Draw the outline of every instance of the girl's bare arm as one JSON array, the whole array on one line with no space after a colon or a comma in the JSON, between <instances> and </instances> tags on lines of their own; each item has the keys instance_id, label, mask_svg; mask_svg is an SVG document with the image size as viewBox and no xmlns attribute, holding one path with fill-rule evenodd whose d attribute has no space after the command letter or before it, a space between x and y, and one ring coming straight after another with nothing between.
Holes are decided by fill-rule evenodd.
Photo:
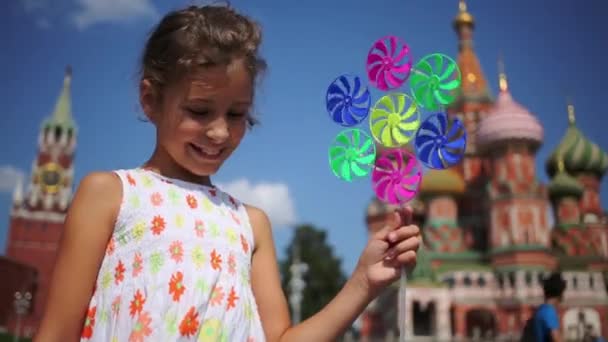
<instances>
[{"instance_id":1,"label":"girl's bare arm","mask_svg":"<svg viewBox=\"0 0 608 342\"><path fill-rule=\"evenodd\" d=\"M112 173L100 173L88 174L81 182L70 205L67 215L49 290L49 296L46 304L44 317L34 339L35 342L70 342L79 340L88 304L91 297L99 268L103 259L108 241L112 233L116 217L120 206L122 194L122 186L119 177Z\"/></svg>"}]
</instances>

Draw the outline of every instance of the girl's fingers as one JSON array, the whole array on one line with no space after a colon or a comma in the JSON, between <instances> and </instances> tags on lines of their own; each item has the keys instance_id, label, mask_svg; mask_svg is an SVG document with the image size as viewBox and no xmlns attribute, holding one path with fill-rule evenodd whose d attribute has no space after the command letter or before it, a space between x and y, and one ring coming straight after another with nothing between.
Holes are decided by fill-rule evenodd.
<instances>
[{"instance_id":1,"label":"girl's fingers","mask_svg":"<svg viewBox=\"0 0 608 342\"><path fill-rule=\"evenodd\" d=\"M393 231L389 232L387 238L389 243L393 244L411 237L418 236L420 233L420 229L415 225L407 225L409 226L404 226L397 229Z\"/></svg>"},{"instance_id":2,"label":"girl's fingers","mask_svg":"<svg viewBox=\"0 0 608 342\"><path fill-rule=\"evenodd\" d=\"M405 252L400 254L395 258L384 261L391 267L400 268L406 266L410 268L416 267L417 255L416 251L412 250L409 250Z\"/></svg>"},{"instance_id":3,"label":"girl's fingers","mask_svg":"<svg viewBox=\"0 0 608 342\"><path fill-rule=\"evenodd\" d=\"M386 259L393 259L396 257L406 253L410 251L414 252L414 256L419 247L420 243L420 239L416 235L401 241L395 245L390 248L389 249L386 254Z\"/></svg>"}]
</instances>

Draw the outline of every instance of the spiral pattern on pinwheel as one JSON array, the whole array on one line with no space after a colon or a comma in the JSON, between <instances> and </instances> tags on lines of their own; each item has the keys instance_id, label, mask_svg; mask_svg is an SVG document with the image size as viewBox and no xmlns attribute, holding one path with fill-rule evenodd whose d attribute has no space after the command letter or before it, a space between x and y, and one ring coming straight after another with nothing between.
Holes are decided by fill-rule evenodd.
<instances>
[{"instance_id":1,"label":"spiral pattern on pinwheel","mask_svg":"<svg viewBox=\"0 0 608 342\"><path fill-rule=\"evenodd\" d=\"M420 124L420 114L417 106L411 97L403 93L392 93L381 97L370 111L369 121L371 133L374 139L386 147L396 147L405 145L413 138Z\"/></svg>"},{"instance_id":2,"label":"spiral pattern on pinwheel","mask_svg":"<svg viewBox=\"0 0 608 342\"><path fill-rule=\"evenodd\" d=\"M415 197L418 191L422 176L422 169L415 156L409 152L398 149L383 150L379 153L372 174L372 181L374 192L379 199L384 202L395 205L406 203Z\"/></svg>"},{"instance_id":3,"label":"spiral pattern on pinwheel","mask_svg":"<svg viewBox=\"0 0 608 342\"><path fill-rule=\"evenodd\" d=\"M466 149L467 133L463 123L457 118L450 119L445 113L441 112L432 115L422 122L414 140L417 155L419 159L425 166L435 169L443 169L448 168L458 163L464 155Z\"/></svg>"},{"instance_id":4,"label":"spiral pattern on pinwheel","mask_svg":"<svg viewBox=\"0 0 608 342\"><path fill-rule=\"evenodd\" d=\"M334 174L339 178L346 181L352 181L356 178L367 176L371 172L376 155L376 147L371 137L366 133L359 129L347 129L340 132L335 138L329 149L329 164Z\"/></svg>"},{"instance_id":5,"label":"spiral pattern on pinwheel","mask_svg":"<svg viewBox=\"0 0 608 342\"><path fill-rule=\"evenodd\" d=\"M409 81L412 94L418 104L427 110L431 111L435 111L447 106L454 102L458 94L457 92L461 83L461 74L457 64L453 59L443 54L435 53L426 56L419 61L414 65L412 74Z\"/></svg>"},{"instance_id":6,"label":"spiral pattern on pinwheel","mask_svg":"<svg viewBox=\"0 0 608 342\"><path fill-rule=\"evenodd\" d=\"M332 120L337 123L343 126L348 127L356 125L365 119L368 115L371 103L371 96L367 86L362 85L361 79L357 76L345 75L341 75L333 81L327 89L326 98L326 108Z\"/></svg>"},{"instance_id":7,"label":"spiral pattern on pinwheel","mask_svg":"<svg viewBox=\"0 0 608 342\"><path fill-rule=\"evenodd\" d=\"M372 46L368 54L366 66L367 74L371 84L383 91L399 88L408 78L412 69L412 64L409 46L395 36L386 36L377 40Z\"/></svg>"}]
</instances>

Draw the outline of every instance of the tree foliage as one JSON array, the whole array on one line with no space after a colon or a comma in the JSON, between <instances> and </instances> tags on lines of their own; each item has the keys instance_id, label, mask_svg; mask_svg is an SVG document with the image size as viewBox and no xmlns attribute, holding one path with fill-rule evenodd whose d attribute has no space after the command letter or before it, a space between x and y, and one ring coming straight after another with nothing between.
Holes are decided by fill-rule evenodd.
<instances>
[{"instance_id":1,"label":"tree foliage","mask_svg":"<svg viewBox=\"0 0 608 342\"><path fill-rule=\"evenodd\" d=\"M306 319L322 309L339 291L344 285L346 278L341 268L341 260L334 255L332 247L326 242L326 232L309 225L301 225L296 228L292 241L287 248L286 258L280 262L280 267L282 278L282 287L288 297L291 292L290 286L291 276L290 267L293 263L294 253L297 249L300 260L308 265L308 269L303 278L306 284L303 293L301 305L301 321Z\"/></svg>"}]
</instances>

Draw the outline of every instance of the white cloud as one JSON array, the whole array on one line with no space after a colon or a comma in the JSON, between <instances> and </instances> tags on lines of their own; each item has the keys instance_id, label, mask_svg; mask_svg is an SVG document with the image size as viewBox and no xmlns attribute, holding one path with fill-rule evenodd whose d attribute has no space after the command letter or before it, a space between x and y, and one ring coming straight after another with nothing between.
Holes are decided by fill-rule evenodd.
<instances>
[{"instance_id":1,"label":"white cloud","mask_svg":"<svg viewBox=\"0 0 608 342\"><path fill-rule=\"evenodd\" d=\"M158 12L150 0L75 0L80 4L81 8L73 15L73 20L78 29L84 29L92 25L103 22L124 22L139 18L154 18L158 16Z\"/></svg>"},{"instance_id":2,"label":"white cloud","mask_svg":"<svg viewBox=\"0 0 608 342\"><path fill-rule=\"evenodd\" d=\"M23 180L25 176L22 171L12 166L8 165L3 165L5 166L0 166L0 192L12 192L14 189L19 179Z\"/></svg>"},{"instance_id":3,"label":"white cloud","mask_svg":"<svg viewBox=\"0 0 608 342\"><path fill-rule=\"evenodd\" d=\"M218 184L218 187L239 199L241 201L264 210L269 217L274 226L289 226L295 224L296 220L296 213L293 199L292 199L287 185L283 183L275 183L261 182L256 184L252 184L246 179L239 179L228 183Z\"/></svg>"}]
</instances>

